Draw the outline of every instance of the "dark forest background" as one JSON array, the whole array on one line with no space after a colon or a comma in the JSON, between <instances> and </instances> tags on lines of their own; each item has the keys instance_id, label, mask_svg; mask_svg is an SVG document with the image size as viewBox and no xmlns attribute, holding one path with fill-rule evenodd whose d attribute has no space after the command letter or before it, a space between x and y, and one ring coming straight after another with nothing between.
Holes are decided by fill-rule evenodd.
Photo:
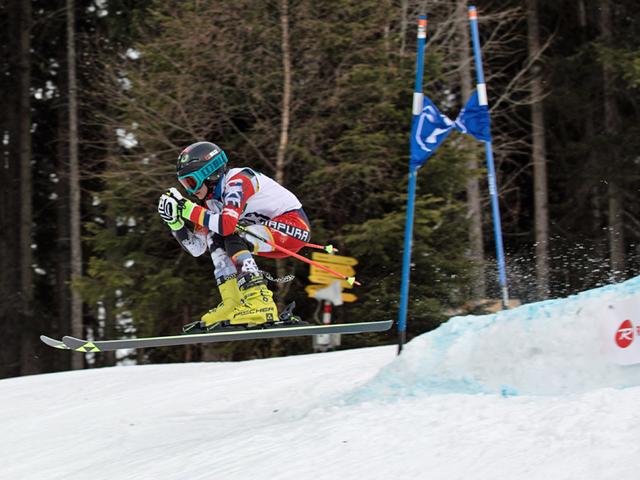
<instances>
[{"instance_id":1,"label":"dark forest background","mask_svg":"<svg viewBox=\"0 0 640 480\"><path fill-rule=\"evenodd\" d=\"M114 364L126 354L81 357L40 345L39 334L114 338L118 336L175 334L183 324L219 303L208 255L195 259L182 252L155 211L159 194L175 183L174 164L180 150L194 141L210 140L224 147L232 166L250 165L279 180L300 197L313 223L313 242L335 244L344 255L357 257L358 301L335 309L335 322L397 318L404 227L417 15L426 11L429 21L425 66L425 91L445 113L454 118L476 86L465 1L457 0L206 0L1 0L0 5L0 127L2 164L0 170L0 377ZM489 98L510 295L522 303L562 296L636 276L640 267L639 148L640 16L633 0L478 0L480 34ZM419 172L408 329L409 338L434 328L454 313L480 313L499 297L483 145L454 133ZM242 359L311 352L309 338L134 352L127 357L140 363ZM296 280L283 286L272 285L281 304L295 299L302 317L313 318L318 302L306 296L308 265L295 261L262 261L261 266L275 276L294 272ZM393 334L343 337L343 348L395 342Z\"/></svg>"}]
</instances>

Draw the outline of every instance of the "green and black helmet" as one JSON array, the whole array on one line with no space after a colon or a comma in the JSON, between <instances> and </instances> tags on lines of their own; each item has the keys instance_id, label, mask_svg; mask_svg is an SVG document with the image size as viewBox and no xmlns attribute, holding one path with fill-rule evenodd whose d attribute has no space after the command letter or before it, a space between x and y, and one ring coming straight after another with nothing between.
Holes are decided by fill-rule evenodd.
<instances>
[{"instance_id":1,"label":"green and black helmet","mask_svg":"<svg viewBox=\"0 0 640 480\"><path fill-rule=\"evenodd\" d=\"M204 183L208 184L213 188L226 171L226 165L228 161L225 153L220 147L210 142L198 142L189 146L182 151L178 158L176 169L178 179L188 193L192 194L201 188Z\"/></svg>"}]
</instances>

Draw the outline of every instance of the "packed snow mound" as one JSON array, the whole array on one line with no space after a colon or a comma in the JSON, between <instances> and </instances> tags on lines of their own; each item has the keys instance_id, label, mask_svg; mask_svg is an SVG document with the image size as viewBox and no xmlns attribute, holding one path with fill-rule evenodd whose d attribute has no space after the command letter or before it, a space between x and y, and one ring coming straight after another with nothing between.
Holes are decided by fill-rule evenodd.
<instances>
[{"instance_id":1,"label":"packed snow mound","mask_svg":"<svg viewBox=\"0 0 640 480\"><path fill-rule=\"evenodd\" d=\"M640 365L619 366L610 361L603 353L598 321L602 321L602 305L610 301L623 299L640 292L640 276L625 282L583 292L567 298L539 302L491 315L454 317L435 330L417 337L408 343L399 357L388 365L370 382L353 395L353 401L382 396L412 395L423 393L498 393L504 395L554 395L584 392L603 387L623 388L640 385Z\"/></svg>"}]
</instances>

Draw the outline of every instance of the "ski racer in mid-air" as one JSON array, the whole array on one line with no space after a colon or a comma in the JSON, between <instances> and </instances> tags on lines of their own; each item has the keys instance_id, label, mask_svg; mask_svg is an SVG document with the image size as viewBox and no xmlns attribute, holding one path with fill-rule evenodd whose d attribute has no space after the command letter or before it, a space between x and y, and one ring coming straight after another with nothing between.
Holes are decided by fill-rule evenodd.
<instances>
[{"instance_id":1,"label":"ski racer in mid-air","mask_svg":"<svg viewBox=\"0 0 640 480\"><path fill-rule=\"evenodd\" d=\"M221 148L211 142L197 142L184 149L179 155L176 170L178 179L188 194L195 196L200 204L190 201L175 188L171 188L159 198L158 212L170 228L174 237L187 252L196 257L209 250L213 262L215 278L222 300L218 306L203 315L200 320L186 325L182 330L186 333L208 332L230 326L253 327L278 320L277 308L273 300L273 293L268 289L265 278L255 262L253 254L274 259L288 256L259 238L269 241L296 253L310 240L309 222L300 202L294 194L269 177L248 167L227 169L227 156ZM237 233L237 225L246 226L248 233ZM195 225L193 232L185 224L184 219Z\"/></svg>"}]
</instances>

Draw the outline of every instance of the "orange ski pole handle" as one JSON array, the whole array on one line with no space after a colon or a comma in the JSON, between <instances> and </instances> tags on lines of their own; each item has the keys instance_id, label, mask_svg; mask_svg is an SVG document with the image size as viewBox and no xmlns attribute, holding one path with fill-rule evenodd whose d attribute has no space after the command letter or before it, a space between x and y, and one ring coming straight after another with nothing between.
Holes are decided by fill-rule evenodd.
<instances>
[{"instance_id":1,"label":"orange ski pole handle","mask_svg":"<svg viewBox=\"0 0 640 480\"><path fill-rule=\"evenodd\" d=\"M326 266L289 250L254 233L239 225L237 225L236 229L246 234L250 235L259 240L286 254L311 265L313 265L340 279L347 281L351 285L361 286L360 282L356 281L355 277L349 277L333 270Z\"/></svg>"}]
</instances>

